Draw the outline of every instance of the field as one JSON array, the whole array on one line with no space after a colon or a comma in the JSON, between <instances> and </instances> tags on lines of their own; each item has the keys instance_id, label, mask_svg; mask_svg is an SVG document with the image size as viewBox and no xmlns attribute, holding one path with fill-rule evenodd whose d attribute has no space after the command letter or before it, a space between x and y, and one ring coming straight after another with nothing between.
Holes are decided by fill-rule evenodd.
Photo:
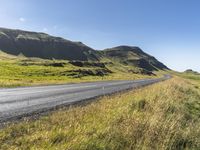
<instances>
[{"instance_id":1,"label":"field","mask_svg":"<svg viewBox=\"0 0 200 150\"><path fill-rule=\"evenodd\" d=\"M64 108L50 114L42 117L37 120L30 120L26 119L22 122L10 125L0 131L0 149L52 149L74 149L72 150L81 149L113 149L117 150L124 149L151 149L166 150L173 149L175 150L190 149L200 150L200 80L187 79L182 77L175 76L174 78L163 82L140 89L123 93L119 93L115 95L102 97L93 102L86 105L78 106L72 106L69 108Z\"/></svg>"},{"instance_id":2,"label":"field","mask_svg":"<svg viewBox=\"0 0 200 150\"><path fill-rule=\"evenodd\" d=\"M120 64L116 62L106 62L106 60L102 63L96 63L92 62L85 64L82 66L73 65L67 61L61 60L48 60L36 58L26 58L23 56L14 56L6 54L0 51L0 87L11 87L37 85L55 84L59 84L77 82L97 81L102 80L113 80L130 79L151 78L159 76L152 75L150 76L145 73L147 72L141 72L141 70L137 68L129 66L125 66Z\"/></svg>"}]
</instances>

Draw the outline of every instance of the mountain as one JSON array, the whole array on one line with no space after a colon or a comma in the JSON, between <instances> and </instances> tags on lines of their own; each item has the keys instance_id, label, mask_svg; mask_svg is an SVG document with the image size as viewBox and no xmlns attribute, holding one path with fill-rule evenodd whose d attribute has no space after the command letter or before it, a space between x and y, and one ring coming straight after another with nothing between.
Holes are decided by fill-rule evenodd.
<instances>
[{"instance_id":1,"label":"mountain","mask_svg":"<svg viewBox=\"0 0 200 150\"><path fill-rule=\"evenodd\" d=\"M148 71L152 71L162 69L169 69L165 65L160 62L155 58L144 52L138 47L126 46L120 46L103 50L95 50L84 44L80 42L74 42L60 37L56 37L49 35L45 33L25 31L21 30L17 30L2 28L0 28L0 50L6 53L14 55L22 55L26 57L36 57L44 59L56 59L60 60L79 61L93 61L100 62L104 60L112 62L114 61L120 63L124 65L132 66L144 69Z\"/></svg>"},{"instance_id":2,"label":"mountain","mask_svg":"<svg viewBox=\"0 0 200 150\"><path fill-rule=\"evenodd\" d=\"M138 47L126 46L120 46L116 47L104 50L104 56L105 54L108 58L116 60L126 65L131 65L136 66L140 68L143 68L149 71L157 70L161 69L161 70L165 69L169 69L164 64L160 62L155 58L144 52Z\"/></svg>"},{"instance_id":3,"label":"mountain","mask_svg":"<svg viewBox=\"0 0 200 150\"><path fill-rule=\"evenodd\" d=\"M191 69L188 69L183 72L185 73L198 74L199 76L200 73Z\"/></svg>"},{"instance_id":4,"label":"mountain","mask_svg":"<svg viewBox=\"0 0 200 150\"><path fill-rule=\"evenodd\" d=\"M87 46L80 42L74 42L58 37L51 36L47 34L43 33L32 32L19 30L14 30L10 29L0 28L0 49L5 52L13 55L17 55L22 54L27 57L37 57L47 59L58 59L77 60L86 61L91 60L96 61L100 59L101 55L100 53Z\"/></svg>"}]
</instances>

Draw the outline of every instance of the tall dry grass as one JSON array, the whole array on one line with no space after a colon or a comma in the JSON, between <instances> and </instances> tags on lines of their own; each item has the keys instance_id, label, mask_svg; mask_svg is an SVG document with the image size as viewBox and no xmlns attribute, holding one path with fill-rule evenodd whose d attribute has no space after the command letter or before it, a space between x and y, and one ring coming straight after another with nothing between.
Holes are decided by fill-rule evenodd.
<instances>
[{"instance_id":1,"label":"tall dry grass","mask_svg":"<svg viewBox=\"0 0 200 150\"><path fill-rule=\"evenodd\" d=\"M73 150L80 149L109 149L117 150L140 149L164 150L177 149L200 149L200 91L192 84L187 80L179 78L175 78L168 81L133 91L112 96L106 96L93 103L83 106L78 106L60 110L40 119L36 121L25 121L21 123L8 126L0 131L0 149L60 149L58 150L67 149Z\"/></svg>"}]
</instances>

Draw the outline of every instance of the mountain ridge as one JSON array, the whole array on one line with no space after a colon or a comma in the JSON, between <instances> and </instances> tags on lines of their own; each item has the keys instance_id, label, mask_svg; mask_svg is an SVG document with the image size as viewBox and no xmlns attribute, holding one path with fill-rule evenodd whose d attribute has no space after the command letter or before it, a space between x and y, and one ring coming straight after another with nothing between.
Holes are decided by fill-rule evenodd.
<instances>
[{"instance_id":1,"label":"mountain ridge","mask_svg":"<svg viewBox=\"0 0 200 150\"><path fill-rule=\"evenodd\" d=\"M14 29L0 28L0 49L4 52L14 55L19 55L21 54L27 57L36 57L44 59L53 59L75 61L101 61L105 59L113 61L113 60L123 64L123 65L127 65L134 66L145 69L151 71L157 70L170 69L154 57L146 53L142 49L138 48L140 47L123 45L115 47L102 50L96 50L86 45L81 42L76 42L65 39L61 37L52 36L48 34L40 32L24 31L25 30Z\"/></svg>"},{"instance_id":2,"label":"mountain ridge","mask_svg":"<svg viewBox=\"0 0 200 150\"><path fill-rule=\"evenodd\" d=\"M8 54L19 55L21 52L24 56L29 57L37 57L47 59L67 59L71 60L75 59L85 61L89 60L85 54L89 54L93 55L92 60L98 60L100 56L100 54L96 53L93 49L85 45L80 42L73 42L69 40L63 39L65 38L51 36L45 33L37 32L26 31L20 30L16 30L0 28L0 49L5 52L10 53ZM72 49L74 53L71 53Z\"/></svg>"}]
</instances>

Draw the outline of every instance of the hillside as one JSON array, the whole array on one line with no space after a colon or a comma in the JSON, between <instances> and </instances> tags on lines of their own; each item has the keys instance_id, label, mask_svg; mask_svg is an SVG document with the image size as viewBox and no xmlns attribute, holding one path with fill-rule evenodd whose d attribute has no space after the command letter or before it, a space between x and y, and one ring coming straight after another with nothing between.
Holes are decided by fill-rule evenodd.
<instances>
[{"instance_id":1,"label":"hillside","mask_svg":"<svg viewBox=\"0 0 200 150\"><path fill-rule=\"evenodd\" d=\"M45 59L57 59L74 60L78 60L85 61L92 60L96 61L100 59L100 53L87 46L80 42L74 42L58 37L51 36L47 34L43 33L32 32L19 30L14 30L10 29L0 28L0 49L5 52L10 54L17 55L22 54L27 57L37 57Z\"/></svg>"},{"instance_id":2,"label":"hillside","mask_svg":"<svg viewBox=\"0 0 200 150\"><path fill-rule=\"evenodd\" d=\"M188 69L184 71L184 73L195 74L199 75L199 72L195 71L191 69Z\"/></svg>"},{"instance_id":3,"label":"hillside","mask_svg":"<svg viewBox=\"0 0 200 150\"><path fill-rule=\"evenodd\" d=\"M145 69L149 71L159 70L159 69L163 70L164 69L168 69L165 65L160 62L155 58L144 52L138 47L124 46L118 46L113 48L107 49L103 51L105 55L111 59L117 60L118 61L123 64L128 65L134 66Z\"/></svg>"},{"instance_id":4,"label":"hillside","mask_svg":"<svg viewBox=\"0 0 200 150\"><path fill-rule=\"evenodd\" d=\"M59 60L80 61L106 61L111 62L116 61L121 64L135 67L147 70L148 71L153 71L161 69L168 69L167 67L153 57L147 54L137 47L125 46L119 46L114 48L110 48L105 50L95 50L84 44L80 42L73 42L60 37L56 37L43 33L34 32L1 28L0 29L0 49L6 53L14 55L22 55L28 57L36 57L44 59L55 59Z\"/></svg>"},{"instance_id":5,"label":"hillside","mask_svg":"<svg viewBox=\"0 0 200 150\"><path fill-rule=\"evenodd\" d=\"M142 71L139 69L132 67L113 62L102 62L94 61L96 62L88 61L75 61L57 60L53 60L37 58L32 58L34 57L29 58L22 55L16 56L0 51L0 87L6 87L27 86L38 85L55 84L59 84L77 82L99 81L104 80L125 80L145 78L152 78L157 77L154 73Z\"/></svg>"},{"instance_id":6,"label":"hillside","mask_svg":"<svg viewBox=\"0 0 200 150\"><path fill-rule=\"evenodd\" d=\"M43 33L0 28L0 86L19 86L32 85L51 84L73 82L95 81L100 80L116 80L127 79L150 78L157 77L158 71L168 69L166 66L153 57L142 51L139 47L125 46L120 46L103 50L95 50L80 42L73 42L60 37L56 37Z\"/></svg>"}]
</instances>

